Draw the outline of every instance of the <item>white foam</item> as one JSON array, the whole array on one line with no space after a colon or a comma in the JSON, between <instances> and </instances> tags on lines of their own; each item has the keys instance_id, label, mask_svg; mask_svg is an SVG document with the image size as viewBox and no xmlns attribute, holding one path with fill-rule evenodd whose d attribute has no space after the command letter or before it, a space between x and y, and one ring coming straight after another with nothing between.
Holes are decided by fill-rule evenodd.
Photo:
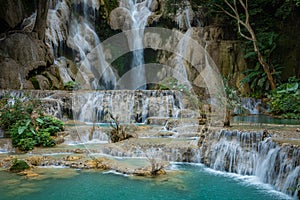
<instances>
[{"instance_id":1,"label":"white foam","mask_svg":"<svg viewBox=\"0 0 300 200\"><path fill-rule=\"evenodd\" d=\"M105 174L112 174L119 175L127 177L130 175L122 173L121 173L114 170L110 170L102 173Z\"/></svg>"},{"instance_id":2,"label":"white foam","mask_svg":"<svg viewBox=\"0 0 300 200\"><path fill-rule=\"evenodd\" d=\"M267 193L271 194L275 194L275 195L280 197L280 198L288 200L293 198L281 192L274 190L274 188L269 184L264 183L260 181L258 177L254 176L241 175L233 173L218 171L210 168L204 167L206 168L203 168L205 172L219 176L227 177L231 178L235 180L238 180L241 185L251 185L257 187L257 188L266 190Z\"/></svg>"}]
</instances>

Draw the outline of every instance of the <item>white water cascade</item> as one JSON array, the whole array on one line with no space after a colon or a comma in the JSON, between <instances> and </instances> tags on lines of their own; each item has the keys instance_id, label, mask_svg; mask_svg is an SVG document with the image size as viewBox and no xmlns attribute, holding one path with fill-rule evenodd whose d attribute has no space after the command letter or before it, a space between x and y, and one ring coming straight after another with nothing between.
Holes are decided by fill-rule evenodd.
<instances>
[{"instance_id":1,"label":"white water cascade","mask_svg":"<svg viewBox=\"0 0 300 200\"><path fill-rule=\"evenodd\" d=\"M186 65L185 58L185 57L188 53L187 51L191 34L193 31L192 29L188 29L184 35L180 40L178 43L177 48L177 52L179 53L175 55L174 62L175 62L174 65L175 65L173 73L173 77L177 79L180 84L186 84L190 86L191 87L189 84L188 74L187 73L185 65Z\"/></svg>"},{"instance_id":2,"label":"white water cascade","mask_svg":"<svg viewBox=\"0 0 300 200\"><path fill-rule=\"evenodd\" d=\"M280 146L274 142L265 133L259 132L252 132L232 131L222 130L220 131L210 132L206 137L200 148L201 162L216 170L226 171L243 175L256 175L262 182L270 184L275 187L275 189L290 195L293 196L296 192L297 185L300 180L300 149L291 145Z\"/></svg>"},{"instance_id":3,"label":"white water cascade","mask_svg":"<svg viewBox=\"0 0 300 200\"><path fill-rule=\"evenodd\" d=\"M111 121L110 112L114 117L118 117L120 122L125 123L142 123L149 117L166 117L164 118L176 117L182 108L182 97L180 92L174 91L155 91L147 90L149 91L117 90L110 91L81 92L77 92L77 93L73 102L73 109L75 113L75 116L79 121L92 123L94 122L107 123Z\"/></svg>"},{"instance_id":4,"label":"white water cascade","mask_svg":"<svg viewBox=\"0 0 300 200\"><path fill-rule=\"evenodd\" d=\"M184 29L184 28L188 29L191 28L191 15L193 14L192 11L190 3L188 0L184 0L184 8L180 8L178 9L176 14L176 18L175 20L180 29Z\"/></svg>"},{"instance_id":5,"label":"white water cascade","mask_svg":"<svg viewBox=\"0 0 300 200\"><path fill-rule=\"evenodd\" d=\"M120 0L120 6L128 11L130 18L129 27L126 28L131 31L126 34L128 40L128 44L130 48L133 52L133 56L131 66L131 68L138 67L137 74L131 77L131 88L125 88L128 89L146 89L146 79L144 63L144 43L143 45L144 30L147 25L148 18L151 14L150 7L152 3L152 0L146 0L142 1L134 0Z\"/></svg>"},{"instance_id":6,"label":"white water cascade","mask_svg":"<svg viewBox=\"0 0 300 200\"><path fill-rule=\"evenodd\" d=\"M98 10L100 6L98 0L86 0L75 2L71 5L64 0L60 0L55 2L51 2L50 4L54 8L49 10L48 19L48 26L46 32L46 40L48 45L53 48L53 53L56 58L55 64L58 64L64 83L72 80L80 82L84 89L114 89L116 82L115 74L105 59L105 55L102 48L101 43L95 31L94 23L96 10ZM66 66L63 56L63 47L66 46L77 53L74 59L78 66L78 73L72 76L71 75Z\"/></svg>"},{"instance_id":7,"label":"white water cascade","mask_svg":"<svg viewBox=\"0 0 300 200\"><path fill-rule=\"evenodd\" d=\"M261 99L247 98L241 98L241 103L243 108L250 114L256 115L261 113L260 108L262 108L262 101Z\"/></svg>"},{"instance_id":8,"label":"white water cascade","mask_svg":"<svg viewBox=\"0 0 300 200\"><path fill-rule=\"evenodd\" d=\"M174 60L175 64L173 75L174 79L175 77L179 82L180 84L184 84L189 86L189 88L191 87L189 83L188 75L186 70L186 66L187 64L185 60L189 52L188 53L190 43L189 42L191 39L191 34L193 33L193 29L191 27L190 18L190 14L191 10L189 1L185 0L184 3L185 5L183 9L182 8L178 9L176 16L176 23L178 24L179 28L183 29L185 27L187 30L184 35L179 41L177 47L177 55L176 53Z\"/></svg>"}]
</instances>

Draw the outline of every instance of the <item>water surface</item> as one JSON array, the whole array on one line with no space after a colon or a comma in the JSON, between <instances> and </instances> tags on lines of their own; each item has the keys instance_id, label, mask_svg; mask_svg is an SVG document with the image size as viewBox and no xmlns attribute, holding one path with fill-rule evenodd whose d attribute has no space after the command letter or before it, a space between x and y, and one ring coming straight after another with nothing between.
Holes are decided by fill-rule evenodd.
<instances>
[{"instance_id":1,"label":"water surface","mask_svg":"<svg viewBox=\"0 0 300 200\"><path fill-rule=\"evenodd\" d=\"M69 169L51 169L41 170L40 173L45 175L44 179L35 180L25 179L17 175L1 171L0 174L1 178L0 183L0 199L30 200L39 199L47 199L51 200L68 199L76 200L89 199L97 199L114 200L118 199L127 200L146 200L144 199L159 200L191 199L200 200L255 200L259 199L270 200L276 200L289 199L289 197L281 193L274 191L271 186L258 182L255 177L247 177L214 171L201 165L189 165L181 164L172 166L178 170L167 175L156 178L128 177L111 173L107 173L91 171L85 171Z\"/></svg>"}]
</instances>

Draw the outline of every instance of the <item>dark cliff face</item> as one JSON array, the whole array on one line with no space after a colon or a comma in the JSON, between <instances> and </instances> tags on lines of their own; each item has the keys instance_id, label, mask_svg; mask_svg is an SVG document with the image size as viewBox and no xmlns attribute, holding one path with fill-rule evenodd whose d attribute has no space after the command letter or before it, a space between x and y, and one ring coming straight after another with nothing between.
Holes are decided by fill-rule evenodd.
<instances>
[{"instance_id":1,"label":"dark cliff face","mask_svg":"<svg viewBox=\"0 0 300 200\"><path fill-rule=\"evenodd\" d=\"M300 7L297 7L295 11L293 13L285 22L279 23L278 22L278 26L280 34L280 38L278 42L277 49L274 53L274 58L280 59L281 63L280 64L284 67L282 75L282 79L287 81L288 77L295 76L299 78L300 78L300 63L299 65L300 52Z\"/></svg>"},{"instance_id":2,"label":"dark cliff face","mask_svg":"<svg viewBox=\"0 0 300 200\"><path fill-rule=\"evenodd\" d=\"M10 1L4 0L0 0L0 33L3 33L12 30L20 29L21 24L24 18L29 17L34 11L35 13L35 1L17 0L8 0Z\"/></svg>"},{"instance_id":3,"label":"dark cliff face","mask_svg":"<svg viewBox=\"0 0 300 200\"><path fill-rule=\"evenodd\" d=\"M37 34L32 31L34 23L29 17L33 15L36 10L36 1L18 0L12 0L8 1L4 0L0 0L0 72L1 70L0 79L0 88L7 89L57 89L62 88L62 83L60 83L60 78L55 68L52 64L54 59L51 55L49 49L43 41L39 40ZM24 25L24 19L28 19Z\"/></svg>"}]
</instances>

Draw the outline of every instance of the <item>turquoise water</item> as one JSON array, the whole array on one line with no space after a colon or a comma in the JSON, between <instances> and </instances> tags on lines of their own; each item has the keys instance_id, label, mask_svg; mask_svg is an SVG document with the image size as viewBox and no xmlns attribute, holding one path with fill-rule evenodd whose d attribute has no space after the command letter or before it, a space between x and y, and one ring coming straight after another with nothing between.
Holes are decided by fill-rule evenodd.
<instances>
[{"instance_id":1,"label":"turquoise water","mask_svg":"<svg viewBox=\"0 0 300 200\"><path fill-rule=\"evenodd\" d=\"M128 200L143 200L147 199L156 200L173 200L177 199L196 200L255 200L259 199L268 200L276 200L289 199L289 197L281 193L274 191L270 186L256 182L254 177L244 177L236 175L216 172L202 166L194 165L176 165L174 166L181 171L176 172L171 175L157 178L146 178L128 177L111 173L84 171L68 169L52 169L52 178L47 178L40 180L33 180L21 178L19 176L5 172L0 172L1 180L0 194L0 199L28 200L43 199L55 200L64 199L80 200L84 199L119 200L117 199Z\"/></svg>"},{"instance_id":2,"label":"turquoise water","mask_svg":"<svg viewBox=\"0 0 300 200\"><path fill-rule=\"evenodd\" d=\"M233 122L238 123L256 123L275 124L279 124L296 125L300 125L300 120L292 119L286 119L276 118L266 115L249 115L247 116L234 116L233 118Z\"/></svg>"}]
</instances>

